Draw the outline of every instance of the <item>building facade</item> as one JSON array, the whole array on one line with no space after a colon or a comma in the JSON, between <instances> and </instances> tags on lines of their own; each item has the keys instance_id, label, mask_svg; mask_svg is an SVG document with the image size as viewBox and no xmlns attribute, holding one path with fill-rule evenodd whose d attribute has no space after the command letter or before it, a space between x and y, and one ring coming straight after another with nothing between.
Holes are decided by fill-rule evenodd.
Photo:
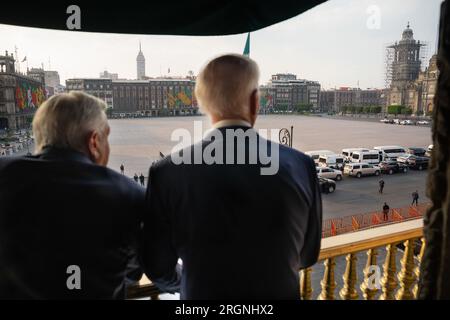
<instances>
[{"instance_id":1,"label":"building facade","mask_svg":"<svg viewBox=\"0 0 450 320\"><path fill-rule=\"evenodd\" d=\"M325 112L341 112L344 107L367 107L372 106L381 107L385 106L385 100L386 92L382 89L365 89L345 87L340 87L339 89L323 90L320 93L320 102L321 110Z\"/></svg>"},{"instance_id":2,"label":"building facade","mask_svg":"<svg viewBox=\"0 0 450 320\"><path fill-rule=\"evenodd\" d=\"M60 81L60 77L58 71L45 70L44 72L45 78L45 84L47 87L51 87L55 88L61 86Z\"/></svg>"},{"instance_id":3,"label":"building facade","mask_svg":"<svg viewBox=\"0 0 450 320\"><path fill-rule=\"evenodd\" d=\"M118 80L119 78L119 77L117 73L109 73L109 72L105 70L106 71L101 72L99 76L100 78L105 79ZM145 71L145 66L144 69Z\"/></svg>"},{"instance_id":4,"label":"building facade","mask_svg":"<svg viewBox=\"0 0 450 320\"><path fill-rule=\"evenodd\" d=\"M261 106L263 110L272 108L286 110L294 110L300 106L310 106L314 109L319 109L320 91L320 84L315 81L311 81L303 79L297 79L297 75L286 73L288 74L275 74L267 84L260 87Z\"/></svg>"},{"instance_id":5,"label":"building facade","mask_svg":"<svg viewBox=\"0 0 450 320\"><path fill-rule=\"evenodd\" d=\"M72 91L74 90L78 91L82 91L94 96L104 101L109 109L113 109L114 106L112 86L112 79L87 78L77 78L75 79L70 79L66 80L66 91Z\"/></svg>"},{"instance_id":6,"label":"building facade","mask_svg":"<svg viewBox=\"0 0 450 320\"><path fill-rule=\"evenodd\" d=\"M117 114L139 114L149 116L190 115L197 114L198 110L194 94L195 81L191 79L177 79L156 78L145 80L120 80L112 82L113 86L114 107L113 112Z\"/></svg>"},{"instance_id":7,"label":"building facade","mask_svg":"<svg viewBox=\"0 0 450 320\"><path fill-rule=\"evenodd\" d=\"M28 70L27 71L27 76L34 79L35 80L40 83L46 85L45 77L45 73L44 69L40 68L32 68Z\"/></svg>"},{"instance_id":8,"label":"building facade","mask_svg":"<svg viewBox=\"0 0 450 320\"><path fill-rule=\"evenodd\" d=\"M7 51L5 55L0 57L0 129L9 129L14 130L30 128L33 117L36 110L47 98L45 87L43 82L36 80L38 78L23 75L16 72L15 67L15 60L12 54L10 56Z\"/></svg>"}]
</instances>

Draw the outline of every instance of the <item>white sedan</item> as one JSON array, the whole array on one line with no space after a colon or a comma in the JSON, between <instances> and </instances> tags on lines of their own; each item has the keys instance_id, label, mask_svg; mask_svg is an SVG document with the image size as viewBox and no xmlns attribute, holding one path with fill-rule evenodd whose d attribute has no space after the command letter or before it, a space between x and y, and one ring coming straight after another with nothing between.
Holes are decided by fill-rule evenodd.
<instances>
[{"instance_id":1,"label":"white sedan","mask_svg":"<svg viewBox=\"0 0 450 320\"><path fill-rule=\"evenodd\" d=\"M336 180L338 181L342 180L342 171L334 169L327 167L316 167L316 170L318 177Z\"/></svg>"},{"instance_id":2,"label":"white sedan","mask_svg":"<svg viewBox=\"0 0 450 320\"><path fill-rule=\"evenodd\" d=\"M418 121L417 124L420 125L428 125L429 123L429 122L425 120L420 120L422 121Z\"/></svg>"}]
</instances>

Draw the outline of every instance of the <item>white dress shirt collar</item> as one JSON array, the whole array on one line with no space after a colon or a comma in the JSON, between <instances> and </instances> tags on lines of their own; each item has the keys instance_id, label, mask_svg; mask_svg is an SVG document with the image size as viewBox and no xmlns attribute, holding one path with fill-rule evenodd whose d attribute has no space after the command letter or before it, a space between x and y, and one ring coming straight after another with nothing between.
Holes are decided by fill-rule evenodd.
<instances>
[{"instance_id":1,"label":"white dress shirt collar","mask_svg":"<svg viewBox=\"0 0 450 320\"><path fill-rule=\"evenodd\" d=\"M246 121L239 119L227 119L219 121L212 125L212 128L216 128L214 129L220 128L232 126L239 126L248 127L252 127L250 123Z\"/></svg>"}]
</instances>

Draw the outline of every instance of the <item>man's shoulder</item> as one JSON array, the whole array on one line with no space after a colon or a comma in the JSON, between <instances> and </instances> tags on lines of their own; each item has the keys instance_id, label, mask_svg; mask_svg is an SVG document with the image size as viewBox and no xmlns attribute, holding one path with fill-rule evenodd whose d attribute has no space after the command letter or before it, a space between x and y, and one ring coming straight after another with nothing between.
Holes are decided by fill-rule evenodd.
<instances>
[{"instance_id":1,"label":"man's shoulder","mask_svg":"<svg viewBox=\"0 0 450 320\"><path fill-rule=\"evenodd\" d=\"M8 170L13 166L17 164L34 161L38 161L38 157L36 156L30 155L27 155L23 156L1 156L0 159L0 171L5 170L8 168Z\"/></svg>"},{"instance_id":2,"label":"man's shoulder","mask_svg":"<svg viewBox=\"0 0 450 320\"><path fill-rule=\"evenodd\" d=\"M132 178L125 176L122 174L112 169L105 167L97 166L99 169L103 171L103 176L107 179L111 181L111 183L114 183L115 185L125 187L131 191L140 192L143 190Z\"/></svg>"},{"instance_id":3,"label":"man's shoulder","mask_svg":"<svg viewBox=\"0 0 450 320\"><path fill-rule=\"evenodd\" d=\"M312 166L310 165L315 166L314 164L314 160L309 156L300 151L290 147L280 144L279 145L280 155L280 159L282 162L283 158L289 159L293 159L301 162L305 165Z\"/></svg>"}]
</instances>

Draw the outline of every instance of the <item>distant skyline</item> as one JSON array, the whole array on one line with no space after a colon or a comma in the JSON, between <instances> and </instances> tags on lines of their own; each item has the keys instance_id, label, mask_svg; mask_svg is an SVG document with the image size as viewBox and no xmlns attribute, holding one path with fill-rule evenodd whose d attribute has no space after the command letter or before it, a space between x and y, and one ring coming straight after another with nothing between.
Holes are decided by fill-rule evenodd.
<instances>
[{"instance_id":1,"label":"distant skyline","mask_svg":"<svg viewBox=\"0 0 450 320\"><path fill-rule=\"evenodd\" d=\"M261 76L260 83L265 84L272 74L290 72L303 79L319 81L324 89L345 86L365 88L384 88L384 73L385 45L399 40L408 22L414 32L414 38L428 43L427 60L435 53L441 0L395 0L330 0L296 17L252 33L250 55L260 66ZM146 75L151 77L164 76L186 76L191 69L196 75L206 61L215 56L228 52L243 53L247 34L203 37L107 34L25 28L0 24L0 55L6 51L13 52L17 45L20 61L26 56L28 61L21 63L22 71L26 70L27 63L29 67L40 67L43 63L46 70L50 68L59 72L63 86L66 79L76 77L99 77L100 72L118 73L120 78L136 79L136 58L139 51L139 41L146 60Z\"/></svg>"}]
</instances>

